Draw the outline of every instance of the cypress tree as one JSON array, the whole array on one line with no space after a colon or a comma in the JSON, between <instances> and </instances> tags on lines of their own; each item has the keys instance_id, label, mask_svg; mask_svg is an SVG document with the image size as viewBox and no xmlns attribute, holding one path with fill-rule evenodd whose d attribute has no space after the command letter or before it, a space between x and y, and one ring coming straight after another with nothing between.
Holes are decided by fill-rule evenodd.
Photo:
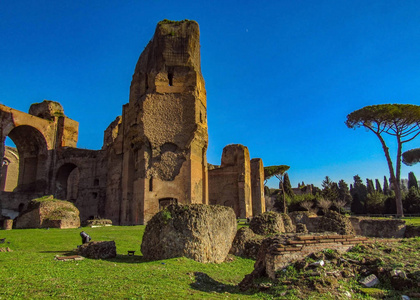
<instances>
[{"instance_id":1,"label":"cypress tree","mask_svg":"<svg viewBox=\"0 0 420 300\"><path fill-rule=\"evenodd\" d=\"M383 193L383 191L381 187L380 183L378 179L375 179L375 184L376 192Z\"/></svg>"},{"instance_id":2,"label":"cypress tree","mask_svg":"<svg viewBox=\"0 0 420 300\"><path fill-rule=\"evenodd\" d=\"M339 198L340 200L344 200L347 203L345 204L351 203L351 196L348 185L347 184L344 180L340 180L338 183L338 188Z\"/></svg>"},{"instance_id":3,"label":"cypress tree","mask_svg":"<svg viewBox=\"0 0 420 300\"><path fill-rule=\"evenodd\" d=\"M351 191L351 195L353 199L352 207L352 211L355 213L360 214L365 212L364 208L365 202L366 204L367 192L367 188L363 183L363 182L360 177L361 176L355 175L354 178L353 176L354 180L353 188Z\"/></svg>"},{"instance_id":4,"label":"cypress tree","mask_svg":"<svg viewBox=\"0 0 420 300\"><path fill-rule=\"evenodd\" d=\"M374 182L370 179L366 179L367 185L367 193L369 194L373 194L375 190L373 183Z\"/></svg>"},{"instance_id":5,"label":"cypress tree","mask_svg":"<svg viewBox=\"0 0 420 300\"><path fill-rule=\"evenodd\" d=\"M338 188L337 184L331 180L328 176L326 176L322 183L322 196L326 199L331 201L335 201L339 197Z\"/></svg>"},{"instance_id":6,"label":"cypress tree","mask_svg":"<svg viewBox=\"0 0 420 300\"><path fill-rule=\"evenodd\" d=\"M420 188L418 187L418 183L416 177L413 172L409 172L408 177L408 188L410 191L411 187L415 187L416 189Z\"/></svg>"},{"instance_id":7,"label":"cypress tree","mask_svg":"<svg viewBox=\"0 0 420 300\"><path fill-rule=\"evenodd\" d=\"M284 191L288 196L292 196L294 195L290 181L287 171L284 175L283 184Z\"/></svg>"},{"instance_id":8,"label":"cypress tree","mask_svg":"<svg viewBox=\"0 0 420 300\"><path fill-rule=\"evenodd\" d=\"M390 195L390 191L387 178L386 177L385 175L384 178L384 184L383 193L386 195Z\"/></svg>"}]
</instances>

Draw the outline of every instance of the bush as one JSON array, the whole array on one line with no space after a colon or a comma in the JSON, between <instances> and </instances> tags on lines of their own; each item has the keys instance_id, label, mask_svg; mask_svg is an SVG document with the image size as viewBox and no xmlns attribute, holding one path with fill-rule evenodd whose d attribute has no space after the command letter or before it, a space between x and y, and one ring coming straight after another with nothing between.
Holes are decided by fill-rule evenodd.
<instances>
[{"instance_id":1,"label":"bush","mask_svg":"<svg viewBox=\"0 0 420 300\"><path fill-rule=\"evenodd\" d=\"M307 194L303 194L301 195L294 195L293 197L289 197L285 200L287 200L288 208L288 212L298 211L302 211L302 208L307 209L305 204L308 203L312 203L311 207L310 207L309 211L313 211L317 209L315 204L319 198L319 196L317 195Z\"/></svg>"}]
</instances>

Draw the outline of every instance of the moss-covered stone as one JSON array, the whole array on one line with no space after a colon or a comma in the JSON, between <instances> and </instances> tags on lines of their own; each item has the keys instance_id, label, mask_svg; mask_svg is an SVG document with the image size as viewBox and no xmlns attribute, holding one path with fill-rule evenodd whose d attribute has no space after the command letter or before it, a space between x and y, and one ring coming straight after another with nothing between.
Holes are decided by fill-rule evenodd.
<instances>
[{"instance_id":1,"label":"moss-covered stone","mask_svg":"<svg viewBox=\"0 0 420 300\"><path fill-rule=\"evenodd\" d=\"M318 227L318 231L322 232L324 231L331 232L335 232L342 235L355 234L353 227L349 219L345 216L333 211L328 211L326 214L319 219Z\"/></svg>"},{"instance_id":2,"label":"moss-covered stone","mask_svg":"<svg viewBox=\"0 0 420 300\"><path fill-rule=\"evenodd\" d=\"M43 197L31 200L26 210L18 217L16 227L19 228L44 228L48 227L57 228L75 228L80 227L79 210L71 202L55 199L51 196L45 196Z\"/></svg>"},{"instance_id":3,"label":"moss-covered stone","mask_svg":"<svg viewBox=\"0 0 420 300\"><path fill-rule=\"evenodd\" d=\"M267 235L281 233L285 233L285 228L282 214L272 211L270 211L262 214L258 215L251 220L249 227L254 233L261 235Z\"/></svg>"},{"instance_id":4,"label":"moss-covered stone","mask_svg":"<svg viewBox=\"0 0 420 300\"><path fill-rule=\"evenodd\" d=\"M237 232L233 242L229 253L240 257L256 259L261 244L264 237L256 234L248 227L241 227Z\"/></svg>"},{"instance_id":5,"label":"moss-covered stone","mask_svg":"<svg viewBox=\"0 0 420 300\"><path fill-rule=\"evenodd\" d=\"M223 262L228 254L235 236L237 224L233 209L224 206L199 204L183 205L174 204L169 206L152 217L146 227L141 247L142 253L145 259L154 260L165 259L182 256L206 263L208 262L219 263Z\"/></svg>"}]
</instances>

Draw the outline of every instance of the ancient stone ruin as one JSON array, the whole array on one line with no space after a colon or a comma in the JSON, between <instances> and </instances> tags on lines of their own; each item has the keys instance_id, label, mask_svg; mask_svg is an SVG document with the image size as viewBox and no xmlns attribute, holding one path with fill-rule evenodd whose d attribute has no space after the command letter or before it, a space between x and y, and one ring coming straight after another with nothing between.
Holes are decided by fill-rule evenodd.
<instances>
[{"instance_id":1,"label":"ancient stone ruin","mask_svg":"<svg viewBox=\"0 0 420 300\"><path fill-rule=\"evenodd\" d=\"M234 212L231 208L217 205L202 205L198 204L186 205L178 205L174 204L161 211L153 217L147 225L145 231L142 241L141 250L144 258L150 260L158 260L184 256L203 263L219 263L223 262L228 254L237 230L237 224Z\"/></svg>"},{"instance_id":2,"label":"ancient stone ruin","mask_svg":"<svg viewBox=\"0 0 420 300\"><path fill-rule=\"evenodd\" d=\"M102 150L89 150L76 148L78 136L78 123L65 115L63 107L58 102L48 101L32 104L28 114L0 104L0 154L4 157L0 181L0 202L3 214L9 212L19 213L26 209L31 199L50 194L56 198L72 202L79 209L81 222L97 217L109 219L116 225L145 224L159 211L171 204L217 204L232 207L237 217L249 217L265 211L263 188L263 165L261 159L250 159L248 149L241 145L228 145L223 152L221 166L209 171L206 156L208 142L207 125L207 102L204 81L201 71L199 33L198 23L192 21L173 22L165 20L158 24L154 35L137 62L130 88L129 102L122 107L122 114L113 121L105 131ZM6 136L15 143L17 150L5 147Z\"/></svg>"},{"instance_id":3,"label":"ancient stone ruin","mask_svg":"<svg viewBox=\"0 0 420 300\"><path fill-rule=\"evenodd\" d=\"M51 195L37 199L33 199L28 205L28 207L17 219L16 228L79 228L80 226L79 210L71 202L54 199Z\"/></svg>"}]
</instances>

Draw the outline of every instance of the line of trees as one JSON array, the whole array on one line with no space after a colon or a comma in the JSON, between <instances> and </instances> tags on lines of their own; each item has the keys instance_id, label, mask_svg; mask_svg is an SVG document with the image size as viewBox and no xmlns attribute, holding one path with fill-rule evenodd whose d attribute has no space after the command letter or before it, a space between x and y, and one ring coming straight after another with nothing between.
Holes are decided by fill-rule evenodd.
<instances>
[{"instance_id":1,"label":"line of trees","mask_svg":"<svg viewBox=\"0 0 420 300\"><path fill-rule=\"evenodd\" d=\"M279 212L305 210L314 212L319 214L325 212L330 209L340 212L345 212L355 214L397 214L396 198L394 185L384 176L383 181L378 179L366 179L365 183L357 174L353 178L354 182L349 185L343 180L334 183L327 175L324 179L320 188L313 185L305 185L303 182L298 185L298 189L292 189L288 174L284 173L280 189L270 192L276 199L273 207ZM410 172L407 180L401 182L399 188L401 194L404 213L409 214L420 214L420 191L417 179L414 173ZM269 193L268 187L265 194Z\"/></svg>"},{"instance_id":2,"label":"line of trees","mask_svg":"<svg viewBox=\"0 0 420 300\"><path fill-rule=\"evenodd\" d=\"M366 179L366 186L357 174L354 178L354 182L351 186L350 191L352 198L351 211L356 214L398 214L397 210L395 189L394 185L387 180L385 175L383 181L383 187L378 179L375 180L375 185L371 179ZM410 171L408 182L401 181L399 185L402 200L403 212L409 214L420 214L420 192L417 179L414 173Z\"/></svg>"}]
</instances>

